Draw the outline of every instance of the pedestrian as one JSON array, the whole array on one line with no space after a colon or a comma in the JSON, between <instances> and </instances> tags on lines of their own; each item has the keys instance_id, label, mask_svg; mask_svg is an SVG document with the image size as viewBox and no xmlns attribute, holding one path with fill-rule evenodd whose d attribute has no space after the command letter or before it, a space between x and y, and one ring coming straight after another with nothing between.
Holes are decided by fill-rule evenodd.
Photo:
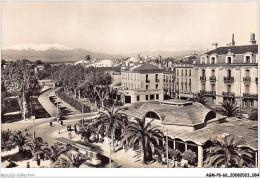
<instances>
[{"instance_id":1,"label":"pedestrian","mask_svg":"<svg viewBox=\"0 0 260 178\"><path fill-rule=\"evenodd\" d=\"M30 164L31 163L27 162L27 168L30 168Z\"/></svg>"},{"instance_id":2,"label":"pedestrian","mask_svg":"<svg viewBox=\"0 0 260 178\"><path fill-rule=\"evenodd\" d=\"M40 166L40 155L38 155L37 158L37 165Z\"/></svg>"}]
</instances>

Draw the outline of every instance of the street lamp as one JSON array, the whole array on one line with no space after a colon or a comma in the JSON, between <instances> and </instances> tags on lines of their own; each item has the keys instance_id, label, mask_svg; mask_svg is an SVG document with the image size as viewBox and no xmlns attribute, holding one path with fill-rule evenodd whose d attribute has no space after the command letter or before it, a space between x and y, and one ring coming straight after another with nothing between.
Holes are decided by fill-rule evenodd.
<instances>
[{"instance_id":1,"label":"street lamp","mask_svg":"<svg viewBox=\"0 0 260 178\"><path fill-rule=\"evenodd\" d=\"M31 116L33 123L33 141L35 138L35 133L34 124L35 116Z\"/></svg>"}]
</instances>

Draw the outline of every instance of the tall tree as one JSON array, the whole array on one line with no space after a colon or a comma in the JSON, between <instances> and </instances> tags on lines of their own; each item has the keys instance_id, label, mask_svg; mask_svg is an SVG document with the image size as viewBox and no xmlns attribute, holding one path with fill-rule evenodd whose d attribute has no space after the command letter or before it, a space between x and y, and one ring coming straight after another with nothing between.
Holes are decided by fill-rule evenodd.
<instances>
[{"instance_id":1,"label":"tall tree","mask_svg":"<svg viewBox=\"0 0 260 178\"><path fill-rule=\"evenodd\" d=\"M222 167L226 168L239 167L252 167L254 164L252 153L249 149L245 150L239 149L237 146L242 143L241 142L241 141L234 142L234 137L225 137L223 141L221 140L213 140L213 146L207 149L206 150L208 154L208 155L205 161L206 167L213 167L217 168Z\"/></svg>"},{"instance_id":2,"label":"tall tree","mask_svg":"<svg viewBox=\"0 0 260 178\"><path fill-rule=\"evenodd\" d=\"M12 134L11 138L12 142L17 146L18 146L19 150L19 152L23 152L24 148L24 146L27 140L30 139L29 134L28 135L27 131L16 131Z\"/></svg>"},{"instance_id":3,"label":"tall tree","mask_svg":"<svg viewBox=\"0 0 260 178\"><path fill-rule=\"evenodd\" d=\"M48 143L47 142L43 142L43 139L40 137L36 137L38 138L32 139L26 140L26 141L23 147L25 149L31 151L32 155L36 158L38 155L43 154L44 154L44 149L48 147Z\"/></svg>"},{"instance_id":4,"label":"tall tree","mask_svg":"<svg viewBox=\"0 0 260 178\"><path fill-rule=\"evenodd\" d=\"M121 108L115 109L114 105L110 108L104 108L105 112L101 112L100 116L94 121L93 126L98 128L98 131L96 132L100 133L101 130L104 130L107 137L110 137L113 147L113 151L115 151L114 143L115 133L116 129L121 129L121 132L122 134L128 122L128 119L126 114L121 112L119 112L125 110L125 108Z\"/></svg>"},{"instance_id":5,"label":"tall tree","mask_svg":"<svg viewBox=\"0 0 260 178\"><path fill-rule=\"evenodd\" d=\"M159 145L159 139L163 139L163 133L158 129L156 128L159 126L152 127L151 123L154 121L152 119L150 122L146 123L146 119L145 117L141 118L143 119L135 118L135 123L134 121L129 123L126 128L123 135L122 141L123 145L125 142L128 147L126 148L134 148L135 145L138 145L141 152L141 154L143 158L143 163L147 163L148 154L150 153L154 153L155 149L155 147Z\"/></svg>"}]
</instances>

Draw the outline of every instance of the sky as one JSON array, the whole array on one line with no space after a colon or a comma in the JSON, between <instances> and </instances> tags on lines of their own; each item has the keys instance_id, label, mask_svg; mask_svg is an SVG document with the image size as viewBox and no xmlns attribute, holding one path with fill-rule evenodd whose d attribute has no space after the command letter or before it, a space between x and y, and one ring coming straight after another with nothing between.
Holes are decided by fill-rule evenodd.
<instances>
[{"instance_id":1,"label":"sky","mask_svg":"<svg viewBox=\"0 0 260 178\"><path fill-rule=\"evenodd\" d=\"M250 36L251 32L256 33L256 39L258 39L257 28L257 19L258 15L257 6L257 2L2 2L2 48L20 44L58 44L74 48L80 48L96 52L115 54L121 54L134 53L142 51L148 51L185 49L189 48L196 49L212 49L212 43L216 42L222 47L231 41L232 33L235 34L236 45L244 45L249 44Z\"/></svg>"}]
</instances>

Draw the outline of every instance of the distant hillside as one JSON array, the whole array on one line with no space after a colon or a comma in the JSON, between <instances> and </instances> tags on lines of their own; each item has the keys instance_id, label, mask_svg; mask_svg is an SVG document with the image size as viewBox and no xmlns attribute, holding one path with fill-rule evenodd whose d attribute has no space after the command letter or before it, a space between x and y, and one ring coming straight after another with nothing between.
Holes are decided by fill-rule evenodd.
<instances>
[{"instance_id":1,"label":"distant hillside","mask_svg":"<svg viewBox=\"0 0 260 178\"><path fill-rule=\"evenodd\" d=\"M2 59L15 59L13 60L22 59L27 59L33 61L40 60L44 62L59 62L74 61L78 61L84 59L86 55L90 55L91 58L102 59L115 59L122 58L125 56L100 53L96 53L89 51L81 49L66 49L64 50L51 48L49 49L40 51L34 50L28 49L30 50L4 49L2 51Z\"/></svg>"}]
</instances>

